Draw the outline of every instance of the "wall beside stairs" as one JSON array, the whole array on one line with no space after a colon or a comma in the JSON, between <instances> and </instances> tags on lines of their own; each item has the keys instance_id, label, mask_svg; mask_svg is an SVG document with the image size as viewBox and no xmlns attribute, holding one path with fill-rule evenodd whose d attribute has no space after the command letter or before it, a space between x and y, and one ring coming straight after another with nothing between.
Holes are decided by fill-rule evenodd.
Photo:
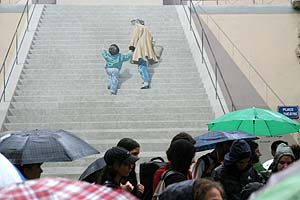
<instances>
[{"instance_id":1,"label":"wall beside stairs","mask_svg":"<svg viewBox=\"0 0 300 200\"><path fill-rule=\"evenodd\" d=\"M85 140L103 153L68 163L44 163L44 177L49 175L67 177L76 179L91 162L102 155L110 147L114 146L122 137L130 137L136 139L141 145L141 158L139 162L143 162L155 156L165 156L165 152L172 137L180 132L185 131L195 136L206 131L206 123L215 117L206 89L202 82L177 13L175 6L70 6L46 5L42 14L8 111L2 130L9 131L39 129L62 129L70 131ZM120 88L117 96L111 96L107 88L104 61L100 54L102 48L106 48L112 43L118 44L122 52L127 52L132 28L130 20L137 17L144 19L150 29L157 44L164 46L164 50L161 62L149 66L152 82L150 90L140 90L142 83L136 67L128 62L123 65L120 77Z\"/></svg>"}]
</instances>

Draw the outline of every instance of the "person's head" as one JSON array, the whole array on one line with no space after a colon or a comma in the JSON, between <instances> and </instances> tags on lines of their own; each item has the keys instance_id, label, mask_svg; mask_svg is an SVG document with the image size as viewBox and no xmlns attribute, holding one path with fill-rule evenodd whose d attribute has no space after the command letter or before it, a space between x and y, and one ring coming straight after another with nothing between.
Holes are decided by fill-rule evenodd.
<instances>
[{"instance_id":1,"label":"person's head","mask_svg":"<svg viewBox=\"0 0 300 200\"><path fill-rule=\"evenodd\" d=\"M226 162L230 163L234 165L235 165L236 169L240 171L244 171L249 165L251 160L251 149L248 143L244 140L235 140L232 144L229 153L226 154L224 158Z\"/></svg>"},{"instance_id":2,"label":"person's head","mask_svg":"<svg viewBox=\"0 0 300 200\"><path fill-rule=\"evenodd\" d=\"M172 143L167 151L167 155L171 164L171 168L176 171L178 171L184 174L187 174L193 159L195 155L195 148L193 144L187 140L182 139L178 139L180 140L177 140Z\"/></svg>"},{"instance_id":3,"label":"person's head","mask_svg":"<svg viewBox=\"0 0 300 200\"><path fill-rule=\"evenodd\" d=\"M132 21L131 19L131 24L134 25L138 24L142 25L146 25L145 24L144 20L138 19L133 19Z\"/></svg>"},{"instance_id":4,"label":"person's head","mask_svg":"<svg viewBox=\"0 0 300 200\"><path fill-rule=\"evenodd\" d=\"M194 183L193 188L194 199L199 200L222 200L224 197L224 192L220 184L216 182L207 179L203 179L203 178L201 179L196 179Z\"/></svg>"},{"instance_id":5,"label":"person's head","mask_svg":"<svg viewBox=\"0 0 300 200\"><path fill-rule=\"evenodd\" d=\"M295 144L296 145L292 145L290 146L292 150L295 157L295 161L300 159L300 146Z\"/></svg>"},{"instance_id":6,"label":"person's head","mask_svg":"<svg viewBox=\"0 0 300 200\"><path fill-rule=\"evenodd\" d=\"M258 143L257 143L254 141L248 141L248 143L250 146L252 154L252 163L258 163L260 158L262 155L260 152Z\"/></svg>"},{"instance_id":7,"label":"person's head","mask_svg":"<svg viewBox=\"0 0 300 200\"><path fill-rule=\"evenodd\" d=\"M181 132L179 133L172 138L171 143L171 145L174 141L179 140L181 139L186 140L194 145L195 143L196 145L196 142L194 138L189 134L185 132Z\"/></svg>"},{"instance_id":8,"label":"person's head","mask_svg":"<svg viewBox=\"0 0 300 200\"><path fill-rule=\"evenodd\" d=\"M219 162L222 162L224 159L225 153L226 155L229 151L233 141L224 141L226 142L221 142L217 143L215 148L213 152L216 152L217 154L217 158Z\"/></svg>"},{"instance_id":9,"label":"person's head","mask_svg":"<svg viewBox=\"0 0 300 200\"><path fill-rule=\"evenodd\" d=\"M120 140L117 145L118 147L122 147L129 151L131 154L138 157L138 156L140 152L140 147L139 143L134 140L130 138L124 138Z\"/></svg>"},{"instance_id":10,"label":"person's head","mask_svg":"<svg viewBox=\"0 0 300 200\"><path fill-rule=\"evenodd\" d=\"M22 174L25 178L29 180L32 179L36 179L40 178L41 174L44 171L41 169L41 165L44 163L35 163L33 164L16 165L15 165L17 168Z\"/></svg>"},{"instance_id":11,"label":"person's head","mask_svg":"<svg viewBox=\"0 0 300 200\"><path fill-rule=\"evenodd\" d=\"M115 44L111 44L109 48L109 52L111 55L115 55L119 53L119 47Z\"/></svg>"},{"instance_id":12,"label":"person's head","mask_svg":"<svg viewBox=\"0 0 300 200\"><path fill-rule=\"evenodd\" d=\"M276 172L281 171L288 167L289 165L295 161L295 157L290 147L284 143L282 143L278 145L275 155L274 160L274 165L273 172Z\"/></svg>"},{"instance_id":13,"label":"person's head","mask_svg":"<svg viewBox=\"0 0 300 200\"><path fill-rule=\"evenodd\" d=\"M131 155L129 151L121 147L113 147L105 152L104 159L106 163L106 168L105 166L102 172L102 173L97 181L97 183L102 184L106 181L111 181L117 183L115 184L119 184L121 178L123 177L127 177L131 171L135 163L138 159L138 157Z\"/></svg>"},{"instance_id":14,"label":"person's head","mask_svg":"<svg viewBox=\"0 0 300 200\"><path fill-rule=\"evenodd\" d=\"M271 153L274 158L277 148L277 146L282 143L286 144L287 145L289 144L285 141L279 140L274 141L271 145Z\"/></svg>"},{"instance_id":15,"label":"person's head","mask_svg":"<svg viewBox=\"0 0 300 200\"><path fill-rule=\"evenodd\" d=\"M256 182L253 182L249 183L242 188L241 195L241 200L247 200L250 196L250 195L264 186L264 184L262 183Z\"/></svg>"},{"instance_id":16,"label":"person's head","mask_svg":"<svg viewBox=\"0 0 300 200\"><path fill-rule=\"evenodd\" d=\"M170 145L170 147L172 143L178 140L185 140L189 142L194 145L196 144L196 142L194 138L189 134L185 132L181 132L179 133L172 138ZM166 153L167 155L167 159L170 160L168 153L168 150Z\"/></svg>"}]
</instances>

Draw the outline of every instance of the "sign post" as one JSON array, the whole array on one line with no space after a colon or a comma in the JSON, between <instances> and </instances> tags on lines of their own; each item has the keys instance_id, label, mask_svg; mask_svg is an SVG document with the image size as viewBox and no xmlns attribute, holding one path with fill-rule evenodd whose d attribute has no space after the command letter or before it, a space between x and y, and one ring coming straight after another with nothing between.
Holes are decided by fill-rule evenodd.
<instances>
[{"instance_id":1,"label":"sign post","mask_svg":"<svg viewBox=\"0 0 300 200\"><path fill-rule=\"evenodd\" d=\"M290 118L291 119L298 119L299 117L299 106L278 106L278 112Z\"/></svg>"}]
</instances>

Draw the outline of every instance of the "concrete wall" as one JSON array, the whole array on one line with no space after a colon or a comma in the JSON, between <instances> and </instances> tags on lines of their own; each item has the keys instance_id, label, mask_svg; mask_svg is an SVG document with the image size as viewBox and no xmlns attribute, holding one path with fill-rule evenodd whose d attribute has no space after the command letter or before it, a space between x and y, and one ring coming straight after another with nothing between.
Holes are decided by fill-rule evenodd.
<instances>
[{"instance_id":1,"label":"concrete wall","mask_svg":"<svg viewBox=\"0 0 300 200\"><path fill-rule=\"evenodd\" d=\"M297 36L298 32L299 14L255 14L223 15L222 14L213 16L219 25L245 55L267 82L283 100L286 105L300 105L300 87L298 82L300 71L299 58L296 57L295 50L299 40ZM210 23L207 23L216 36L244 73L250 80L257 90L266 101L271 108L276 110L277 106L281 104L279 103L270 91L266 92L266 86L242 59L235 49L228 42L224 36Z\"/></svg>"},{"instance_id":2,"label":"concrete wall","mask_svg":"<svg viewBox=\"0 0 300 200\"><path fill-rule=\"evenodd\" d=\"M16 30L16 27L21 15L21 13L0 13L0 55L0 63L2 66L2 63L8 48L15 30Z\"/></svg>"}]
</instances>

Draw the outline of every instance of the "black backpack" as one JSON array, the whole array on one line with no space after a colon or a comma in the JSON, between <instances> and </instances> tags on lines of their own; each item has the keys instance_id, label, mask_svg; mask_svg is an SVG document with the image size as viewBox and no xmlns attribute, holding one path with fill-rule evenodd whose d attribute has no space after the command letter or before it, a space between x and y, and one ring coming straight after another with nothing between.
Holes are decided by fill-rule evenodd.
<instances>
[{"instance_id":1,"label":"black backpack","mask_svg":"<svg viewBox=\"0 0 300 200\"><path fill-rule=\"evenodd\" d=\"M156 158L152 158L149 162L145 162L140 164L140 173L139 171L140 177L140 183L145 187L143 195L141 198L143 200L152 200L153 194L153 187L152 189L153 181L153 176L156 170L160 168L161 166L165 166L167 165L163 158L159 157L154 157Z\"/></svg>"}]
</instances>

